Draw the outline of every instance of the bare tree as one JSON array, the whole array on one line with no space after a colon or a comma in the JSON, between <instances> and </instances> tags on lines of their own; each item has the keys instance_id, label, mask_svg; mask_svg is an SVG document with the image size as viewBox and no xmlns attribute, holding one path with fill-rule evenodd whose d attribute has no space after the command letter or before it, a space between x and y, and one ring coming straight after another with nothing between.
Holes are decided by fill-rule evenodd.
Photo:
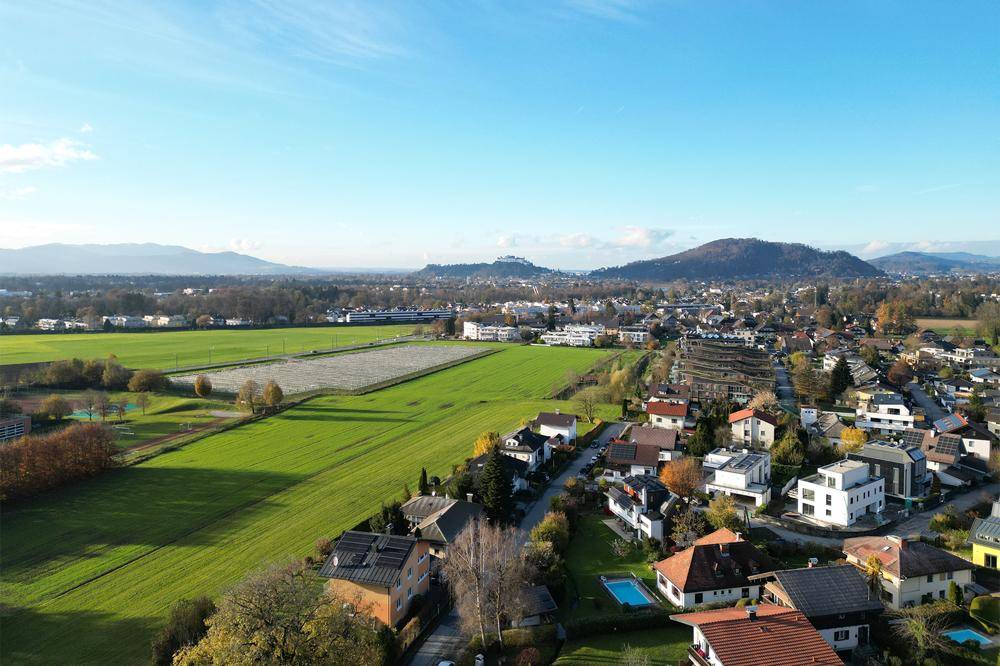
<instances>
[{"instance_id":1,"label":"bare tree","mask_svg":"<svg viewBox=\"0 0 1000 666\"><path fill-rule=\"evenodd\" d=\"M146 411L150 404L150 398L148 393L143 392L136 395L136 403L141 409L144 416L146 415Z\"/></svg>"},{"instance_id":2,"label":"bare tree","mask_svg":"<svg viewBox=\"0 0 1000 666\"><path fill-rule=\"evenodd\" d=\"M111 402L107 394L103 392L98 392L96 395L94 407L101 417L105 421L111 409Z\"/></svg>"},{"instance_id":3,"label":"bare tree","mask_svg":"<svg viewBox=\"0 0 1000 666\"><path fill-rule=\"evenodd\" d=\"M585 390L578 395L577 401L578 407L586 418L588 422L594 422L595 413L597 405L597 401L593 391Z\"/></svg>"},{"instance_id":4,"label":"bare tree","mask_svg":"<svg viewBox=\"0 0 1000 666\"><path fill-rule=\"evenodd\" d=\"M88 416L88 420L92 420L97 407L98 399L98 392L93 390L85 390L81 397L81 408Z\"/></svg>"},{"instance_id":5,"label":"bare tree","mask_svg":"<svg viewBox=\"0 0 1000 666\"><path fill-rule=\"evenodd\" d=\"M487 642L487 626L491 633L495 629L502 649L502 629L505 622L519 619L522 605L521 595L528 578L528 568L521 554L519 531L513 527L501 527L475 520L470 522L450 546L444 569L464 630L470 634L478 634L485 646Z\"/></svg>"}]
</instances>

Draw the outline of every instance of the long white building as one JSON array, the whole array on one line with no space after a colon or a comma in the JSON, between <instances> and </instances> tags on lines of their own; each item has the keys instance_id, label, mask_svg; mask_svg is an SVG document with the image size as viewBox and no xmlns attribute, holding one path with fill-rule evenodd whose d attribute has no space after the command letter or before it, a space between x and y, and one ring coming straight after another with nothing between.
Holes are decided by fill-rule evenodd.
<instances>
[{"instance_id":1,"label":"long white building","mask_svg":"<svg viewBox=\"0 0 1000 666\"><path fill-rule=\"evenodd\" d=\"M463 323L463 338L468 340L510 342L520 340L520 334L518 328L512 326L485 324L478 322L468 321Z\"/></svg>"}]
</instances>

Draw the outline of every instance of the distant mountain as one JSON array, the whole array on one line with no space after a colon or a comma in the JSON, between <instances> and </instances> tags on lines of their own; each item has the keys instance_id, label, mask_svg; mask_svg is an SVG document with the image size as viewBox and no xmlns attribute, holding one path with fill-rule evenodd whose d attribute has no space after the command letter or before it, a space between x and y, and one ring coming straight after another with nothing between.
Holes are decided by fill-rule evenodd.
<instances>
[{"instance_id":1,"label":"distant mountain","mask_svg":"<svg viewBox=\"0 0 1000 666\"><path fill-rule=\"evenodd\" d=\"M844 251L823 251L801 244L770 242L752 238L736 239L730 238L713 241L692 249L662 258L633 262L619 267L600 269L590 274L597 278L612 278L647 281L667 281L677 279L759 279L809 277L866 277L882 274L879 269Z\"/></svg>"},{"instance_id":2,"label":"distant mountain","mask_svg":"<svg viewBox=\"0 0 1000 666\"><path fill-rule=\"evenodd\" d=\"M73 245L55 243L18 249L0 249L0 274L118 274L175 275L263 275L314 274L321 272L313 269L288 266L229 251L206 253L179 246L172 246L149 243L137 244L91 244Z\"/></svg>"},{"instance_id":3,"label":"distant mountain","mask_svg":"<svg viewBox=\"0 0 1000 666\"><path fill-rule=\"evenodd\" d=\"M472 277L490 279L517 278L531 278L550 274L555 272L551 269L538 266L523 258L507 256L501 257L491 263L442 264L429 264L413 275L420 277L452 278L463 279Z\"/></svg>"},{"instance_id":4,"label":"distant mountain","mask_svg":"<svg viewBox=\"0 0 1000 666\"><path fill-rule=\"evenodd\" d=\"M961 272L971 273L1000 271L1000 258L963 252L947 252L935 253L907 251L872 259L869 263L887 272L919 275Z\"/></svg>"}]
</instances>

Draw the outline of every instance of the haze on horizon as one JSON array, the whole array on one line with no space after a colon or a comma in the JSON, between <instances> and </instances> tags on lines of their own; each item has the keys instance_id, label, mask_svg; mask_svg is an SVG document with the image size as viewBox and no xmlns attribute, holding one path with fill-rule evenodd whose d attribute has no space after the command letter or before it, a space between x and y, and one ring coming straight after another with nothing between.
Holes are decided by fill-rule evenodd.
<instances>
[{"instance_id":1,"label":"haze on horizon","mask_svg":"<svg viewBox=\"0 0 1000 666\"><path fill-rule=\"evenodd\" d=\"M903 249L976 251L976 242L1000 239L1000 87L998 81L1000 5L993 2L728 3L695 1L560 0L544 3L386 3L247 0L184 2L41 1L0 6L0 247L66 243L158 242L208 250L232 249L282 263L320 267L415 267L431 262L489 261L508 252L557 268L586 269L668 254L717 238L749 236L851 250L865 258Z\"/></svg>"}]
</instances>

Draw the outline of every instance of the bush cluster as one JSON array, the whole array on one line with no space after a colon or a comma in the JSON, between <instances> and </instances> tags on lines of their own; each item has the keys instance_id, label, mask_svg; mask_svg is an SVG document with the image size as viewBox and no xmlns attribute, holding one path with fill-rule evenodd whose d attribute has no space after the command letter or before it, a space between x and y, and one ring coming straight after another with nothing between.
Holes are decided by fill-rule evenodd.
<instances>
[{"instance_id":1,"label":"bush cluster","mask_svg":"<svg viewBox=\"0 0 1000 666\"><path fill-rule=\"evenodd\" d=\"M54 433L42 436L30 436L13 441L0 448L0 499L7 500L31 496L77 479L94 475L117 464L117 450L114 445L111 430L99 424L76 424Z\"/></svg>"}]
</instances>

